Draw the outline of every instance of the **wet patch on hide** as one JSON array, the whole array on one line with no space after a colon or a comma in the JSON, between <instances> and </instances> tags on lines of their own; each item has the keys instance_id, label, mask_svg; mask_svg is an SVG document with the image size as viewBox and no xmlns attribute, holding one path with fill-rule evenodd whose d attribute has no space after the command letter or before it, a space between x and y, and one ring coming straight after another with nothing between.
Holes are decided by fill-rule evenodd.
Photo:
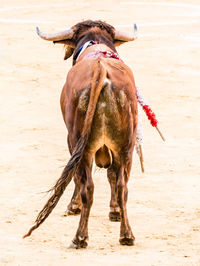
<instances>
[{"instance_id":1,"label":"wet patch on hide","mask_svg":"<svg viewBox=\"0 0 200 266\"><path fill-rule=\"evenodd\" d=\"M119 104L122 106L120 107L124 107L124 106L126 102L126 96L123 90L121 90L119 94L119 100L118 98Z\"/></svg>"},{"instance_id":2,"label":"wet patch on hide","mask_svg":"<svg viewBox=\"0 0 200 266\"><path fill-rule=\"evenodd\" d=\"M88 107L89 100L89 96L88 94L89 88L84 90L83 90L79 98L78 108L81 110L86 112Z\"/></svg>"}]
</instances>

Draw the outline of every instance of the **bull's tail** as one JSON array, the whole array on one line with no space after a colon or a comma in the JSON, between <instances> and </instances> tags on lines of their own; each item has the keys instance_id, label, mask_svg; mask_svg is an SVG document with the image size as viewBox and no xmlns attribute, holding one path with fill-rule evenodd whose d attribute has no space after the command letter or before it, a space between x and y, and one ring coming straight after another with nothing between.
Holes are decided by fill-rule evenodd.
<instances>
[{"instance_id":1,"label":"bull's tail","mask_svg":"<svg viewBox=\"0 0 200 266\"><path fill-rule=\"evenodd\" d=\"M93 74L91 88L90 93L90 97L83 130L81 136L78 141L75 148L73 153L68 163L64 169L60 177L57 181L55 185L52 190L53 194L49 199L43 208L38 215L34 225L30 229L26 235L25 234L23 238L30 236L32 232L42 224L46 219L55 207L66 188L72 179L79 165L83 155L88 139L91 130L91 126L98 99L103 86L104 81L106 76L106 72L105 68L104 68L101 63L99 58L93 66Z\"/></svg>"}]
</instances>

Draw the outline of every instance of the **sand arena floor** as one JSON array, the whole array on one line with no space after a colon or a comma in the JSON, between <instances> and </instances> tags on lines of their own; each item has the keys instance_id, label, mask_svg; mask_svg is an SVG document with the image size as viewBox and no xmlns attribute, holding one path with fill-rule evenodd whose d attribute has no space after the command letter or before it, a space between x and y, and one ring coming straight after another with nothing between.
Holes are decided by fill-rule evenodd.
<instances>
[{"instance_id":1,"label":"sand arena floor","mask_svg":"<svg viewBox=\"0 0 200 266\"><path fill-rule=\"evenodd\" d=\"M200 154L200 110L199 106L200 96L199 92L200 80L200 0L132 1L107 1L87 0L83 1L45 0L0 0L0 151L0 172L1 176L0 203L0 265L145 265L200 266L200 172L199 168ZM68 71L71 66L71 58L66 63L63 59L64 53L62 46L43 41L36 35L35 27L39 26L43 31L50 32L58 31L69 27L84 19L102 19L126 31L131 31L133 23L137 22L139 33L138 40L119 47L118 51L120 55L133 71L137 85L157 115L160 127L167 140L164 144L156 131L150 126L144 114L142 114L144 137L145 174L141 173L138 157L135 153L129 186L128 214L136 240L135 247L119 246L119 223L111 223L108 219L110 191L106 176L106 171L96 171L94 177L95 189L94 200L89 223L89 247L85 250L71 250L67 248L77 229L79 217L62 217L73 191L73 182L67 189L56 208L43 225L29 238L22 240L22 235L27 232L49 195L40 192L48 190L56 181L69 158L69 153L66 143L67 133L62 118L59 103L60 93Z\"/></svg>"}]
</instances>

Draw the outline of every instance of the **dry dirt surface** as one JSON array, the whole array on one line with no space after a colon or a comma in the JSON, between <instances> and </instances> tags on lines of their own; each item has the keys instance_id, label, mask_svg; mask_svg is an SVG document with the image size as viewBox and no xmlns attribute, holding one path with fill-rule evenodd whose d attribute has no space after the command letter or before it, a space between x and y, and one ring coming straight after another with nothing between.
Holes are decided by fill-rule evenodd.
<instances>
[{"instance_id":1,"label":"dry dirt surface","mask_svg":"<svg viewBox=\"0 0 200 266\"><path fill-rule=\"evenodd\" d=\"M0 0L0 156L0 172L1 176L0 203L0 265L116 265L136 265L153 266L164 265L183 266L200 265L200 129L199 89L200 83L200 0L133 1L113 0L87 0L83 1L53 0ZM65 81L67 72L71 66L71 58L67 62L63 60L64 52L61 46L41 40L36 34L35 27L39 26L43 32L52 32L65 29L84 19L101 19L125 31L131 32L133 23L137 22L139 33L137 41L125 44L117 49L120 55L133 71L137 85L157 115L159 122L159 126L166 138L165 144L141 111L144 136L145 175L141 173L139 160L135 152L129 186L128 214L136 240L135 247L119 246L119 223L113 223L108 220L110 190L105 171L96 170L94 177L95 189L94 200L89 223L89 247L83 250L67 249L74 236L80 218L76 216L64 217L63 214L70 199L74 186L72 181L56 208L43 225L24 241L22 237L30 227L49 196L43 192L49 189L59 177L69 158L66 138L67 134L61 114L59 103L60 92Z\"/></svg>"}]
</instances>

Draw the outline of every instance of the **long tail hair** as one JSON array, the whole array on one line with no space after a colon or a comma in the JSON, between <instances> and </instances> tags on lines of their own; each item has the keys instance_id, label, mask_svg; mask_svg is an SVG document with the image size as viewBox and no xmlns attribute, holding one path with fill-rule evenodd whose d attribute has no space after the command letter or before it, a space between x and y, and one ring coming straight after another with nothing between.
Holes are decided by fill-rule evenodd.
<instances>
[{"instance_id":1,"label":"long tail hair","mask_svg":"<svg viewBox=\"0 0 200 266\"><path fill-rule=\"evenodd\" d=\"M43 208L38 215L33 226L30 229L27 234L24 235L23 238L30 236L32 232L42 224L46 219L55 207L66 188L72 179L80 163L90 134L92 122L98 99L103 86L104 81L106 76L106 70L101 63L99 58L93 65L91 86L89 102L83 129L81 136L78 141L76 145L73 153L69 161L63 171L60 178L57 181L55 185L51 190L53 191L53 195L49 199Z\"/></svg>"}]
</instances>

